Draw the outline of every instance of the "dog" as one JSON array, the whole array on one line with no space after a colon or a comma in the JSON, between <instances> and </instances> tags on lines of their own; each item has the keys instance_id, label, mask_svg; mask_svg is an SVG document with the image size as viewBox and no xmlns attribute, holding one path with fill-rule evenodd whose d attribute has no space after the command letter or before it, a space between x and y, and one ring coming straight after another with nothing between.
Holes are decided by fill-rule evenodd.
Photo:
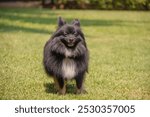
<instances>
[{"instance_id":1,"label":"dog","mask_svg":"<svg viewBox=\"0 0 150 117\"><path fill-rule=\"evenodd\" d=\"M76 83L76 92L74 93L79 94L86 93L86 91L84 87L84 81L86 72L88 72L89 50L88 52L88 50L84 35L81 29L80 22L78 19L73 20L72 23L69 24L60 17L58 19L58 27L52 36L46 43L44 47L44 53L43 62L45 70L47 74L53 77L56 88L58 92L58 94L64 95L66 92L66 84L68 80L75 79Z\"/></svg>"}]
</instances>

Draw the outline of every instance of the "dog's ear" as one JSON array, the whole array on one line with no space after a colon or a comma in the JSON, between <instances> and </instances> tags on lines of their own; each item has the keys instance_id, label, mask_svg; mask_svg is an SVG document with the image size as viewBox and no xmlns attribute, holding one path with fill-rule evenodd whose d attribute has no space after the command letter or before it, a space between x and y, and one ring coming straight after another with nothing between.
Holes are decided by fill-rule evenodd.
<instances>
[{"instance_id":1,"label":"dog's ear","mask_svg":"<svg viewBox=\"0 0 150 117\"><path fill-rule=\"evenodd\" d=\"M64 21L61 17L58 17L58 27L60 27L64 25L65 23L66 25L66 21Z\"/></svg>"},{"instance_id":2,"label":"dog's ear","mask_svg":"<svg viewBox=\"0 0 150 117\"><path fill-rule=\"evenodd\" d=\"M71 23L74 25L80 27L80 21L77 19L76 19Z\"/></svg>"}]
</instances>

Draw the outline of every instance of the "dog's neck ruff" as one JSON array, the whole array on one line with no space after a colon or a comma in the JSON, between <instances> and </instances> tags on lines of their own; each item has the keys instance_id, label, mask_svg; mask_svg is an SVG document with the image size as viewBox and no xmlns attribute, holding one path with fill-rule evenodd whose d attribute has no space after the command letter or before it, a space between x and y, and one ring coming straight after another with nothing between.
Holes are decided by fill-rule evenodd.
<instances>
[{"instance_id":1,"label":"dog's neck ruff","mask_svg":"<svg viewBox=\"0 0 150 117\"><path fill-rule=\"evenodd\" d=\"M72 50L68 49L65 49L65 57L67 58L68 57L72 57L73 55L72 54Z\"/></svg>"}]
</instances>

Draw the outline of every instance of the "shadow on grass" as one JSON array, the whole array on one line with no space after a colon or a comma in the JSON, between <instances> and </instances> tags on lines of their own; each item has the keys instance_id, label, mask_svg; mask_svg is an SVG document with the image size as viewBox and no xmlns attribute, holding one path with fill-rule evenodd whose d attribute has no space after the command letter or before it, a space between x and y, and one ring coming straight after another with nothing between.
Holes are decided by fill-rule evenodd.
<instances>
[{"instance_id":1,"label":"shadow on grass","mask_svg":"<svg viewBox=\"0 0 150 117\"><path fill-rule=\"evenodd\" d=\"M11 13L13 14L9 14L5 13L7 14L1 14L1 18L13 21L18 21L27 23L31 23L35 24L33 23L40 24L50 24L48 25L52 24L56 24L57 22L57 18L56 18L49 16L49 18L40 16L41 15L36 14L36 16L32 17L34 16L26 16L25 14L25 16L21 14L16 14L18 15Z\"/></svg>"},{"instance_id":2,"label":"shadow on grass","mask_svg":"<svg viewBox=\"0 0 150 117\"><path fill-rule=\"evenodd\" d=\"M11 11L11 10L6 9L8 10L4 11L4 9L0 9L3 11L0 11L0 19L5 21L6 20L10 22L9 24L5 23L0 23L0 32L8 32L19 31L35 33L40 33L49 34L54 33L48 30L43 28L39 29L41 24L49 25L52 24L56 24L57 20L54 18L46 18L40 17L40 13L43 13L50 16L50 17L56 14L52 13L49 12L45 13L42 11L38 12L39 10L32 10L32 13L30 10L20 11L19 11L20 9L19 8L17 12L16 9ZM24 27L24 23L31 23L31 25L34 24L39 24L39 28L37 28L33 26L32 28L30 27ZM13 22L18 22L18 21L22 23L22 25L16 25L18 24L14 25ZM34 17L32 16L33 14L34 16Z\"/></svg>"},{"instance_id":3,"label":"shadow on grass","mask_svg":"<svg viewBox=\"0 0 150 117\"><path fill-rule=\"evenodd\" d=\"M45 10L42 9L28 8L23 9L19 8L11 9L13 8L0 8L0 14L16 14L27 15L32 16L36 14L40 14L37 16L40 16L42 14L52 16L58 15L54 12L50 12L49 13L50 9L43 9Z\"/></svg>"},{"instance_id":4,"label":"shadow on grass","mask_svg":"<svg viewBox=\"0 0 150 117\"><path fill-rule=\"evenodd\" d=\"M23 27L19 26L10 25L6 24L1 24L0 22L0 28L1 26L0 31L1 32L9 32L18 31L29 32L36 33L49 34L53 33L54 32L50 31L42 29L33 28L25 27L21 26Z\"/></svg>"},{"instance_id":5,"label":"shadow on grass","mask_svg":"<svg viewBox=\"0 0 150 117\"><path fill-rule=\"evenodd\" d=\"M57 92L55 88L54 83L46 83L44 84L45 90L45 92L48 93L53 93L53 94Z\"/></svg>"},{"instance_id":6,"label":"shadow on grass","mask_svg":"<svg viewBox=\"0 0 150 117\"><path fill-rule=\"evenodd\" d=\"M43 24L47 25L48 24L57 25L57 16L53 15L55 16L53 18L50 14L48 18L47 17L43 17L37 14L39 14L40 13L36 13L36 16L33 11L33 15L35 15L34 17L31 15L25 15L24 17L23 13L19 12L18 14L14 13L0 13L1 14L1 18L13 21L18 21L30 23ZM119 26L129 26L134 24L132 23L150 23L150 21L134 21L118 20L110 20L94 19L80 19L82 25L85 26L110 26L114 25ZM67 21L71 22L74 18L63 18Z\"/></svg>"},{"instance_id":7,"label":"shadow on grass","mask_svg":"<svg viewBox=\"0 0 150 117\"><path fill-rule=\"evenodd\" d=\"M37 10L37 12L34 8L31 13L31 10L32 9L23 11L24 10L19 11L19 8L17 12L17 10L11 11L12 10L8 10L1 12L0 13L0 18L3 20L7 20L13 23L14 22L18 21L22 23L31 23L31 25L34 24L39 24L39 28L40 26L41 25L53 25L57 26L57 14L56 14L52 12L46 11L46 13L45 14L44 10ZM90 26L94 27L101 26L107 27L116 26L128 26L126 27L134 26L138 26L135 24L146 23L150 23L150 21L134 21L116 20L111 20L93 19L80 19L82 27L83 26ZM5 32L12 31L23 31L28 32L49 34L53 32L51 32L45 29L38 29L35 27L30 28L21 26L16 26L8 24L0 24L1 29L0 30L1 31ZM63 18L67 21L71 21L75 18ZM47 16L49 17L45 17L45 15ZM42 15L39 14L42 13Z\"/></svg>"},{"instance_id":8,"label":"shadow on grass","mask_svg":"<svg viewBox=\"0 0 150 117\"><path fill-rule=\"evenodd\" d=\"M54 83L46 83L44 84L45 90L45 92L48 93L56 94L57 92L55 88ZM65 93L74 94L75 92L75 88L73 84L67 84L67 88L66 86L67 92Z\"/></svg>"}]
</instances>

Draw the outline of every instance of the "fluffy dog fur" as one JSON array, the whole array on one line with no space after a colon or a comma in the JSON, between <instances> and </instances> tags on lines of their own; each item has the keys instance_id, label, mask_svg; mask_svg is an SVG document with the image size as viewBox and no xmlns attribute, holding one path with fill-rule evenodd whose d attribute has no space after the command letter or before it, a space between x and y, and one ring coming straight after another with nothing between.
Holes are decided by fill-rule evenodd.
<instances>
[{"instance_id":1,"label":"fluffy dog fur","mask_svg":"<svg viewBox=\"0 0 150 117\"><path fill-rule=\"evenodd\" d=\"M66 81L70 79L75 79L76 81L76 86L77 88L76 93L78 94L85 93L84 85L83 87L85 73L88 71L88 51L85 40L83 32L82 32L80 27L80 23L78 19L75 19L71 24L67 24L61 17L59 17L58 22L58 27L56 31L52 36L46 43L44 49L44 56L43 61L45 70L48 75L53 76L55 84L59 94L65 94L66 92Z\"/></svg>"}]
</instances>

